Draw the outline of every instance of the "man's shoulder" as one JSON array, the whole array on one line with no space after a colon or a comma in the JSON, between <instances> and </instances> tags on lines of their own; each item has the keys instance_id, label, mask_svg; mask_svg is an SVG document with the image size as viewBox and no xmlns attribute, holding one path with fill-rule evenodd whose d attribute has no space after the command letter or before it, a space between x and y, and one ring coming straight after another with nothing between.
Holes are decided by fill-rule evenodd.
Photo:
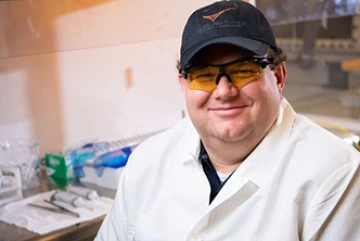
<instances>
[{"instance_id":1,"label":"man's shoulder","mask_svg":"<svg viewBox=\"0 0 360 241\"><path fill-rule=\"evenodd\" d=\"M198 147L193 143L199 143L199 142L196 136L197 134L189 119L186 118L168 129L149 138L144 141L137 147L133 151L130 156L124 172L125 172L129 182L134 184L131 185L136 185L139 190L152 185L156 185L153 183L161 182L164 175L165 174L175 170L180 166L185 157L184 153L189 153ZM144 189L144 196L146 191Z\"/></svg>"},{"instance_id":2,"label":"man's shoulder","mask_svg":"<svg viewBox=\"0 0 360 241\"><path fill-rule=\"evenodd\" d=\"M299 150L304 151L303 155L314 156L314 157L322 158L343 160L350 159L360 163L360 153L353 147L343 139L322 127L306 117L302 115L296 115L296 116L290 137L290 142L295 152L298 148Z\"/></svg>"}]
</instances>

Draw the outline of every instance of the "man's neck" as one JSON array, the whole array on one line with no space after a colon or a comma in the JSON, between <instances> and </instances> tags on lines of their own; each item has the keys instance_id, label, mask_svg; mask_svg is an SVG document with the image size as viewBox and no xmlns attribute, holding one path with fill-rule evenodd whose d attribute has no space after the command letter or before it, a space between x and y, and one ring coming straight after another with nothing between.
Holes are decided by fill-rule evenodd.
<instances>
[{"instance_id":1,"label":"man's neck","mask_svg":"<svg viewBox=\"0 0 360 241\"><path fill-rule=\"evenodd\" d=\"M247 138L233 141L223 141L213 137L203 138L202 139L203 144L212 163L217 172L224 173L231 173L237 169L241 164L248 156L257 146L267 134L267 132L264 134L256 133L256 134ZM269 127L268 132L270 128Z\"/></svg>"},{"instance_id":2,"label":"man's neck","mask_svg":"<svg viewBox=\"0 0 360 241\"><path fill-rule=\"evenodd\" d=\"M212 164L216 170L221 173L231 173L242 163L252 150L242 145L237 142L226 142L226 143L218 141L209 141L203 140L204 146L207 152Z\"/></svg>"}]
</instances>

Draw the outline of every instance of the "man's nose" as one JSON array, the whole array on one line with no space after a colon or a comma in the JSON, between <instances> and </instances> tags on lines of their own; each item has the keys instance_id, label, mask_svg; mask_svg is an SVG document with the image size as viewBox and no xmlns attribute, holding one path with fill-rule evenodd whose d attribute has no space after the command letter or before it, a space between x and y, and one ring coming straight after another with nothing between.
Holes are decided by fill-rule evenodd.
<instances>
[{"instance_id":1,"label":"man's nose","mask_svg":"<svg viewBox=\"0 0 360 241\"><path fill-rule=\"evenodd\" d=\"M215 96L218 98L226 98L234 96L238 94L238 89L232 84L230 79L226 76L222 76L219 80L216 88L214 91Z\"/></svg>"}]
</instances>

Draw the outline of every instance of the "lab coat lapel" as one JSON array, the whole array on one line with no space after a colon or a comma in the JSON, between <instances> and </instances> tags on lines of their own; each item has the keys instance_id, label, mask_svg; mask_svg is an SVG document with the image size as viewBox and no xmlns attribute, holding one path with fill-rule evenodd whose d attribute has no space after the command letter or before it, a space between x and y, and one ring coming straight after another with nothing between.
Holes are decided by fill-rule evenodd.
<instances>
[{"instance_id":1,"label":"lab coat lapel","mask_svg":"<svg viewBox=\"0 0 360 241\"><path fill-rule=\"evenodd\" d=\"M240 205L252 196L267 181L273 170L281 160L283 151L286 145L286 140L290 134L294 119L294 113L291 108L284 99L280 108L280 113L278 118L271 129L268 134L255 149L235 171L224 186L220 191L212 203L209 207L209 211L215 208L223 202L229 199L239 192L241 192L241 198L238 200Z\"/></svg>"},{"instance_id":2,"label":"lab coat lapel","mask_svg":"<svg viewBox=\"0 0 360 241\"><path fill-rule=\"evenodd\" d=\"M271 170L277 165L281 158L283 147L285 149L286 141L291 132L291 130L295 117L295 113L285 99L283 99L278 119L267 136L239 167L232 175L211 204L202 218L198 221L189 234L188 239L209 225L210 214L215 211L222 212L221 208L225 205L235 205L240 206L253 196L265 183L272 171Z\"/></svg>"}]
</instances>

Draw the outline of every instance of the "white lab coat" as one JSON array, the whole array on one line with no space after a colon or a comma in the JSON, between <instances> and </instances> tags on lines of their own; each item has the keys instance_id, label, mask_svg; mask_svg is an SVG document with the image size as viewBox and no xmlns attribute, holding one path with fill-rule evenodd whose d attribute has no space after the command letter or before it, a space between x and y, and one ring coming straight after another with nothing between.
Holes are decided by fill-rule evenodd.
<instances>
[{"instance_id":1,"label":"white lab coat","mask_svg":"<svg viewBox=\"0 0 360 241\"><path fill-rule=\"evenodd\" d=\"M113 207L105 219L95 241L188 241L193 240L216 241L233 241L237 240L254 241L360 241L360 176L359 171L360 153L342 140L304 117L296 114L284 98L279 117L269 133L258 146L237 169L210 205L209 200L210 187L201 165L197 159L199 151L199 137L190 120L186 118L172 128L147 140L134 151L121 177Z\"/></svg>"}]
</instances>

